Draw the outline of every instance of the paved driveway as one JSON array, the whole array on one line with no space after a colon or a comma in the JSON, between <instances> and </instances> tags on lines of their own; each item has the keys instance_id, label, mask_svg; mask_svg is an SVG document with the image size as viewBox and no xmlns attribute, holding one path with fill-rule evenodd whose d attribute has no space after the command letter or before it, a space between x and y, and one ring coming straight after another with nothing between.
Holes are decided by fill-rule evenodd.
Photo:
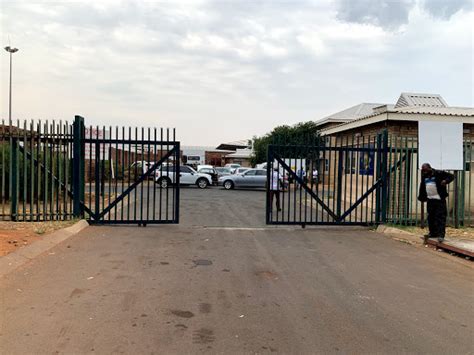
<instances>
[{"instance_id":1,"label":"paved driveway","mask_svg":"<svg viewBox=\"0 0 474 355\"><path fill-rule=\"evenodd\" d=\"M181 205L180 224L184 226L216 226L239 227L265 227L265 220L266 192L261 189L247 189L225 190L219 187L213 187L206 189L201 189L194 187L183 187L180 192L181 196Z\"/></svg>"},{"instance_id":2,"label":"paved driveway","mask_svg":"<svg viewBox=\"0 0 474 355\"><path fill-rule=\"evenodd\" d=\"M472 267L441 257L430 251L397 242L365 229L311 229L261 228L259 219L245 215L245 209L258 211L251 203L246 207L231 203L251 192L229 192L238 198L223 201L215 198L219 208L210 213L205 208L196 216L185 208L182 226L114 227L90 227L0 281L1 305L0 353L129 353L140 354L177 353L370 353L473 353L474 285ZM223 207L237 211L231 223L255 223L255 227L247 229L228 227L231 222ZM188 198L190 206L197 204L203 191L190 189L183 196L183 204ZM214 224L222 227L201 227ZM216 190L216 195L228 192Z\"/></svg>"}]
</instances>

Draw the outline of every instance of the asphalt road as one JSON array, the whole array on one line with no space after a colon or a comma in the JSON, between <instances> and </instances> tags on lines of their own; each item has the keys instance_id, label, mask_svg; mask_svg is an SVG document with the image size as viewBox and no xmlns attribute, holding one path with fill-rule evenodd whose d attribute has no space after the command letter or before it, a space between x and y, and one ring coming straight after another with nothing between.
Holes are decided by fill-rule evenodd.
<instances>
[{"instance_id":1,"label":"asphalt road","mask_svg":"<svg viewBox=\"0 0 474 355\"><path fill-rule=\"evenodd\" d=\"M184 226L209 226L232 227L265 227L265 220L266 191L262 189L245 189L226 190L220 187L213 187L205 189L200 189L196 187L182 187L180 193L180 206L181 210L180 217L180 224Z\"/></svg>"},{"instance_id":2,"label":"asphalt road","mask_svg":"<svg viewBox=\"0 0 474 355\"><path fill-rule=\"evenodd\" d=\"M310 229L262 228L257 212L246 218L245 211L258 211L252 203L241 205L251 191L233 191L228 193L239 197L223 201L214 201L218 207L211 216L204 208L196 217L191 209L206 191L190 189L183 194L183 226L115 227L90 227L0 280L1 305L0 353L125 353L129 354L194 353L404 353L457 354L474 353L474 287L473 268L438 255L431 251L398 242L365 229ZM254 228L233 228L229 224L239 226L255 223ZM238 212L231 220L224 207ZM222 227L201 227L213 223ZM216 190L216 194L228 192Z\"/></svg>"}]
</instances>

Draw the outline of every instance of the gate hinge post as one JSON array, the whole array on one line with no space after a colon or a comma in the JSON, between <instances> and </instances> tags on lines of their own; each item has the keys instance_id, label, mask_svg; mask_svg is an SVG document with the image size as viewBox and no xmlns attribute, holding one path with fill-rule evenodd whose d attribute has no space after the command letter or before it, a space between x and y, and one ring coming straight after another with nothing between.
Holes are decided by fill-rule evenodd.
<instances>
[{"instance_id":1,"label":"gate hinge post","mask_svg":"<svg viewBox=\"0 0 474 355\"><path fill-rule=\"evenodd\" d=\"M12 139L11 142L11 197L10 195L11 203L11 221L17 221L18 205L18 180L19 176L18 171L18 143L17 139Z\"/></svg>"},{"instance_id":2,"label":"gate hinge post","mask_svg":"<svg viewBox=\"0 0 474 355\"><path fill-rule=\"evenodd\" d=\"M84 208L83 208L85 188L85 164L84 157L85 153L84 134L85 133L84 118L76 114L73 125L73 170L72 174L73 194L73 215L77 218L84 218Z\"/></svg>"}]
</instances>

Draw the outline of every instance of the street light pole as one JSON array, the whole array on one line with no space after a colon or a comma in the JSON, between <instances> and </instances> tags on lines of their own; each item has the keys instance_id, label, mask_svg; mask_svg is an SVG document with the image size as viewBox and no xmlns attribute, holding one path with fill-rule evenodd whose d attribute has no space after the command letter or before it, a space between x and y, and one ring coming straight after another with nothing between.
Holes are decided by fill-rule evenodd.
<instances>
[{"instance_id":1,"label":"street light pole","mask_svg":"<svg viewBox=\"0 0 474 355\"><path fill-rule=\"evenodd\" d=\"M10 53L10 74L9 93L9 122L11 125L12 119L12 57L13 53L17 52L18 50L17 48L13 48L9 46L5 47L5 50Z\"/></svg>"}]
</instances>

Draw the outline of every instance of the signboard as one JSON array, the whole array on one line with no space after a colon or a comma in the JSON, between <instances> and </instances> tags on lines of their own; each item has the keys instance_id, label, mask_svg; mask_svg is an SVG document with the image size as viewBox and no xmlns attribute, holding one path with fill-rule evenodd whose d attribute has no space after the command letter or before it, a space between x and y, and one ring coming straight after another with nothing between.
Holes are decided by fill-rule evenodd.
<instances>
[{"instance_id":1,"label":"signboard","mask_svg":"<svg viewBox=\"0 0 474 355\"><path fill-rule=\"evenodd\" d=\"M362 152L359 157L359 173L362 175L366 175L373 176L374 174L374 170L375 152L374 145L367 145L363 146L366 148L370 148L372 150Z\"/></svg>"},{"instance_id":2,"label":"signboard","mask_svg":"<svg viewBox=\"0 0 474 355\"><path fill-rule=\"evenodd\" d=\"M445 170L463 170L463 124L458 122L420 121L418 130L419 138L419 169L425 163L429 163L434 169Z\"/></svg>"}]
</instances>

